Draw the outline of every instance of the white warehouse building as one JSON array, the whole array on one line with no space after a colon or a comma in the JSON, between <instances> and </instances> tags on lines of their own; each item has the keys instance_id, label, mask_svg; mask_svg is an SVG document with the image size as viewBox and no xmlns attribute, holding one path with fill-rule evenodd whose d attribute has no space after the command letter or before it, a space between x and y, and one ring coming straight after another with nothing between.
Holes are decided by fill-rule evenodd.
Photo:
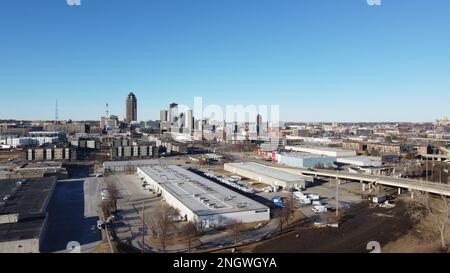
<instances>
[{"instance_id":1,"label":"white warehouse building","mask_svg":"<svg viewBox=\"0 0 450 273\"><path fill-rule=\"evenodd\" d=\"M153 190L161 194L167 203L178 210L181 217L189 221L194 222L203 228L214 228L228 225L236 221L247 223L270 220L270 209L267 207L253 200L200 176L178 166L172 165L153 164L148 166L137 168L137 174L147 182Z\"/></svg>"},{"instance_id":2,"label":"white warehouse building","mask_svg":"<svg viewBox=\"0 0 450 273\"><path fill-rule=\"evenodd\" d=\"M304 153L291 152L289 153L282 153L276 155L276 161L281 164L283 164L289 167L300 168L315 168L319 165L326 167L334 167L334 158L328 157L329 156L312 155Z\"/></svg>"},{"instance_id":3,"label":"white warehouse building","mask_svg":"<svg viewBox=\"0 0 450 273\"><path fill-rule=\"evenodd\" d=\"M350 165L361 167L380 167L382 166L382 162L381 158L375 157L358 156L354 157L349 157L337 158L336 162L341 164Z\"/></svg>"},{"instance_id":4,"label":"white warehouse building","mask_svg":"<svg viewBox=\"0 0 450 273\"><path fill-rule=\"evenodd\" d=\"M254 180L268 185L281 187L284 189L297 186L305 189L311 186L314 182L314 178L312 177L292 173L277 169L264 165L252 162L243 162L241 163L228 163L224 164L224 169L229 172Z\"/></svg>"},{"instance_id":5,"label":"white warehouse building","mask_svg":"<svg viewBox=\"0 0 450 273\"><path fill-rule=\"evenodd\" d=\"M285 146L286 151L287 150L306 153L325 156L334 157L334 158L341 157L352 157L357 155L355 150L348 150L340 148L330 147L317 147L295 146Z\"/></svg>"}]
</instances>

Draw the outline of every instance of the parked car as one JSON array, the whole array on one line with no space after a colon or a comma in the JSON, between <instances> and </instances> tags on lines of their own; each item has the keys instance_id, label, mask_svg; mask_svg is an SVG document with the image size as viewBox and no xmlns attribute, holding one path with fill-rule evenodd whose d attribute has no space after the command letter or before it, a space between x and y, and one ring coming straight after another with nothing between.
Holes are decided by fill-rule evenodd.
<instances>
[{"instance_id":1,"label":"parked car","mask_svg":"<svg viewBox=\"0 0 450 273\"><path fill-rule=\"evenodd\" d=\"M315 206L311 209L316 213L321 213L326 212L329 210L324 206Z\"/></svg>"},{"instance_id":2,"label":"parked car","mask_svg":"<svg viewBox=\"0 0 450 273\"><path fill-rule=\"evenodd\" d=\"M313 200L314 201L320 200L320 196L316 194L309 194L309 199Z\"/></svg>"},{"instance_id":3,"label":"parked car","mask_svg":"<svg viewBox=\"0 0 450 273\"><path fill-rule=\"evenodd\" d=\"M382 203L386 201L387 200L387 196L385 195L379 195L381 196L376 196L372 198L373 203Z\"/></svg>"},{"instance_id":4,"label":"parked car","mask_svg":"<svg viewBox=\"0 0 450 273\"><path fill-rule=\"evenodd\" d=\"M100 231L101 230L105 228L105 224L100 220L98 220L97 223L97 227Z\"/></svg>"},{"instance_id":5,"label":"parked car","mask_svg":"<svg viewBox=\"0 0 450 273\"><path fill-rule=\"evenodd\" d=\"M311 204L312 201L308 198L307 197L299 199L300 204L304 204L307 205Z\"/></svg>"}]
</instances>

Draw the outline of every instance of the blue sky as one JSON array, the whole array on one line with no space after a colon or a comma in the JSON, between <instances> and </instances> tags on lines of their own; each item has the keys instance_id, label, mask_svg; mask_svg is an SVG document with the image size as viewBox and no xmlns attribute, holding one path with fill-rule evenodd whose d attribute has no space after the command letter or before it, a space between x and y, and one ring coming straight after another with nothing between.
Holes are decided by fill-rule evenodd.
<instances>
[{"instance_id":1,"label":"blue sky","mask_svg":"<svg viewBox=\"0 0 450 273\"><path fill-rule=\"evenodd\" d=\"M188 105L193 104L194 96L202 96L205 104L279 104L282 120L315 121L432 121L450 112L450 4L449 0L382 0L382 6L369 6L364 0L82 0L82 6L68 6L65 0L11 0L2 2L0 8L0 118L35 119L54 119L55 99L59 99L60 119L96 119L103 114L106 101L110 106L110 112L124 118L125 96L132 90L139 99L139 120L158 119L160 109L173 101Z\"/></svg>"}]
</instances>

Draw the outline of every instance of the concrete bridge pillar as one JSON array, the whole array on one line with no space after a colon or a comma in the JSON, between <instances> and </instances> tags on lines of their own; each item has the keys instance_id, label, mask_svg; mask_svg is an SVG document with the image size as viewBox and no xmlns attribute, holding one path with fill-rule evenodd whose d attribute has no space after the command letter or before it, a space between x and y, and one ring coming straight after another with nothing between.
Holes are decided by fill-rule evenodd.
<instances>
[{"instance_id":1,"label":"concrete bridge pillar","mask_svg":"<svg viewBox=\"0 0 450 273\"><path fill-rule=\"evenodd\" d=\"M362 190L364 193L366 189L365 185L366 186L363 182L362 185Z\"/></svg>"},{"instance_id":2,"label":"concrete bridge pillar","mask_svg":"<svg viewBox=\"0 0 450 273\"><path fill-rule=\"evenodd\" d=\"M398 195L401 195L402 193L402 188L398 188Z\"/></svg>"},{"instance_id":3,"label":"concrete bridge pillar","mask_svg":"<svg viewBox=\"0 0 450 273\"><path fill-rule=\"evenodd\" d=\"M412 191L410 191L411 197L411 199L414 199L414 192Z\"/></svg>"}]
</instances>

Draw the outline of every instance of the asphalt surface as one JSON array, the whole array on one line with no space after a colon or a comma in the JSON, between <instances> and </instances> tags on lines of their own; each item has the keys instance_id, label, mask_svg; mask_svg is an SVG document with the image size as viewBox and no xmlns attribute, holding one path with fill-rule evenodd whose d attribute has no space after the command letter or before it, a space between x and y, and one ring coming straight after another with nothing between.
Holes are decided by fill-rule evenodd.
<instances>
[{"instance_id":1,"label":"asphalt surface","mask_svg":"<svg viewBox=\"0 0 450 273\"><path fill-rule=\"evenodd\" d=\"M96 210L97 190L97 180L94 178L80 179L58 182L48 210L49 214L47 230L42 243L43 252L57 252L66 250L69 242L75 241L81 245L83 250L83 246L87 246L91 248L101 241L101 233L96 227L98 218Z\"/></svg>"}]
</instances>

